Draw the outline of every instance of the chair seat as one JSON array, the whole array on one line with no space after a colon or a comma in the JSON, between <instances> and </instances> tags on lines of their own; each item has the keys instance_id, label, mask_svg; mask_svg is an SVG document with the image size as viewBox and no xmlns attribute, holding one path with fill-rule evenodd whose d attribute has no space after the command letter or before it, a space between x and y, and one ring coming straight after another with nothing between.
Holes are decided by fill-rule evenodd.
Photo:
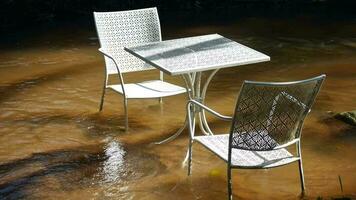
<instances>
[{"instance_id":1,"label":"chair seat","mask_svg":"<svg viewBox=\"0 0 356 200\"><path fill-rule=\"evenodd\" d=\"M134 83L124 84L126 94L127 98L135 98L139 99L148 98L157 98L170 96L179 94L187 92L186 91L186 89L182 87L166 82L159 80L153 80L151 81L147 81L139 83ZM121 84L116 84L118 85L108 85L107 87L121 94L123 94Z\"/></svg>"},{"instance_id":2,"label":"chair seat","mask_svg":"<svg viewBox=\"0 0 356 200\"><path fill-rule=\"evenodd\" d=\"M288 164L295 161L299 160L299 158L295 157L284 148L279 149L275 150L263 151L255 151L232 148L232 154L231 163L232 167L243 168L270 168ZM197 136L193 138L200 143L221 158L227 162L228 160L228 152L229 134L222 134L224 135L202 136Z\"/></svg>"}]
</instances>

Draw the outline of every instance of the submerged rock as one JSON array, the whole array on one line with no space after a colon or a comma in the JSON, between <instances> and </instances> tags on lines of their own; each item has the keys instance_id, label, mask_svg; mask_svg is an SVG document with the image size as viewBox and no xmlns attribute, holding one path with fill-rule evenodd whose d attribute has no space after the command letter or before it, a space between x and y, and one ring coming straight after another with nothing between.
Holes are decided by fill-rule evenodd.
<instances>
[{"instance_id":1,"label":"submerged rock","mask_svg":"<svg viewBox=\"0 0 356 200\"><path fill-rule=\"evenodd\" d=\"M356 110L352 111L350 111L338 113L334 116L335 118L340 120L350 125L355 126L356 126Z\"/></svg>"}]
</instances>

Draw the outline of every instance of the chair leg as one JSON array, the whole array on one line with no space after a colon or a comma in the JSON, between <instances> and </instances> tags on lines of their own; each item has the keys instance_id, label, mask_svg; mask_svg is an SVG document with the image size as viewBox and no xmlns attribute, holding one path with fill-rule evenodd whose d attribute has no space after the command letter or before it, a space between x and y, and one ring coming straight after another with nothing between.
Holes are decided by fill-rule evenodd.
<instances>
[{"instance_id":1,"label":"chair leg","mask_svg":"<svg viewBox=\"0 0 356 200\"><path fill-rule=\"evenodd\" d=\"M228 164L227 169L227 178L228 194L228 199L231 200L232 200L232 189L231 174L231 168Z\"/></svg>"},{"instance_id":2,"label":"chair leg","mask_svg":"<svg viewBox=\"0 0 356 200\"><path fill-rule=\"evenodd\" d=\"M125 131L128 131L128 127L129 129L128 124L128 110L127 99L128 98L124 97L124 103L125 117Z\"/></svg>"},{"instance_id":3,"label":"chair leg","mask_svg":"<svg viewBox=\"0 0 356 200\"><path fill-rule=\"evenodd\" d=\"M297 149L297 154L299 157L298 164L300 176L301 188L301 193L304 194L305 190L304 172L303 171L302 158L301 145L299 141L296 145Z\"/></svg>"},{"instance_id":4,"label":"chair leg","mask_svg":"<svg viewBox=\"0 0 356 200\"><path fill-rule=\"evenodd\" d=\"M106 90L105 85L102 91L102 94L100 103L99 108L99 112L102 111L103 106L104 102L104 98Z\"/></svg>"},{"instance_id":5,"label":"chair leg","mask_svg":"<svg viewBox=\"0 0 356 200\"><path fill-rule=\"evenodd\" d=\"M302 194L304 194L305 190L305 186L304 175L302 162L301 158L298 162L299 166L299 170L300 176L301 186Z\"/></svg>"},{"instance_id":6,"label":"chair leg","mask_svg":"<svg viewBox=\"0 0 356 200\"><path fill-rule=\"evenodd\" d=\"M192 146L193 142L191 138L189 141L188 156L189 154L188 161L188 176L191 175L192 158Z\"/></svg>"}]
</instances>

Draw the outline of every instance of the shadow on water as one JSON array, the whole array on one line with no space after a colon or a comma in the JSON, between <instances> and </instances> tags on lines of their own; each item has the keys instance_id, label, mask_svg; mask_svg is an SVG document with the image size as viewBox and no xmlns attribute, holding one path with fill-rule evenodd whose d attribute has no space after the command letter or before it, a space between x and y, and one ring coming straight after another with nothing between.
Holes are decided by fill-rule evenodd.
<instances>
[{"instance_id":1,"label":"shadow on water","mask_svg":"<svg viewBox=\"0 0 356 200\"><path fill-rule=\"evenodd\" d=\"M65 124L74 123L76 127L84 132L86 137L91 138L100 138L113 137L124 136L128 133L124 129L123 125L125 119L123 115L115 116L108 115L104 115L100 113L90 114L73 115L67 114L61 114L53 115L53 113L42 113L35 115L27 116L22 118L20 117L16 119L12 120L3 120L2 123L3 125L18 124L25 124L35 129L39 127L48 125L57 124ZM142 129L149 129L149 124L146 124L143 122L133 118L130 122L135 125L135 129L139 130Z\"/></svg>"},{"instance_id":2,"label":"shadow on water","mask_svg":"<svg viewBox=\"0 0 356 200\"><path fill-rule=\"evenodd\" d=\"M1 174L0 181L0 198L9 198L13 199L26 196L26 187L36 184L36 181L46 176L54 176L67 173L74 170L82 170L89 166L93 165L95 163L102 162L105 158L101 155L92 152L88 152L81 150L63 150L56 152L48 152L35 154L29 158L23 159L0 165L0 170ZM68 180L63 179L61 184L64 188Z\"/></svg>"},{"instance_id":3,"label":"shadow on water","mask_svg":"<svg viewBox=\"0 0 356 200\"><path fill-rule=\"evenodd\" d=\"M5 100L17 94L17 92L34 87L39 87L42 85L40 84L45 84L49 82L57 81L62 78L69 74L75 74L82 73L83 71L83 65L84 67L88 64L80 64L75 66L71 65L64 68L63 67L57 70L52 71L48 71L44 74L36 75L32 78L28 78L14 83L8 83L5 85L0 86L0 93L1 95L0 102Z\"/></svg>"},{"instance_id":4,"label":"shadow on water","mask_svg":"<svg viewBox=\"0 0 356 200\"><path fill-rule=\"evenodd\" d=\"M154 176L159 172L161 173L165 171L165 166L159 162L158 157L149 153L145 153L142 149L137 149L136 147L124 146L119 142L112 140L106 144L98 146L81 146L81 149L71 149L42 153L34 153L31 157L14 161L0 165L0 198L6 198L13 199L26 197L36 186L47 187L42 181L51 178L55 177L60 189L66 191L74 190L78 187L83 188L103 185L105 187L125 185L125 182L137 180L149 176Z\"/></svg>"}]
</instances>

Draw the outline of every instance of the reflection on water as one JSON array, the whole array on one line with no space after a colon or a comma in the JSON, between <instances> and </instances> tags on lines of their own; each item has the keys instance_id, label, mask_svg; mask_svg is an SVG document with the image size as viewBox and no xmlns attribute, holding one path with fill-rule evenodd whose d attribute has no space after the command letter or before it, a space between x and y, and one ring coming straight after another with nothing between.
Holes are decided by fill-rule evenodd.
<instances>
[{"instance_id":1,"label":"reflection on water","mask_svg":"<svg viewBox=\"0 0 356 200\"><path fill-rule=\"evenodd\" d=\"M106 146L104 151L105 153L106 159L103 164L102 168L103 178L103 182L106 183L115 182L120 181L120 177L122 177L122 174L125 173L124 162L125 151L123 149L120 145L120 143L115 141L110 141Z\"/></svg>"},{"instance_id":2,"label":"reflection on water","mask_svg":"<svg viewBox=\"0 0 356 200\"><path fill-rule=\"evenodd\" d=\"M124 121L122 99L109 91L106 96L103 112L97 113L104 75L102 55L97 52L98 45L94 27L91 31L70 29L64 27L21 42L16 48L0 49L0 199L32 199L224 199L226 195L226 164L198 145L194 145L193 173L191 177L186 177L186 169L180 166L185 155L188 139L187 131L170 143L162 145L151 145L153 141L158 141L174 133L184 122L186 97L182 95L164 99L161 107L156 100L129 100L129 115L130 129L128 133L121 131ZM259 50L271 57L271 62L220 70L212 80L207 96L206 104L227 115L231 115L242 80L273 81L287 81L307 78L324 73L328 76L311 113L306 120L302 138L302 149L307 191L305 199L315 199L320 196L326 198L346 196L356 198L356 162L356 129L330 118L330 111L335 112L356 109L356 29L353 21L320 23L306 20L248 19L224 24L197 25L185 27L162 25L164 39L217 33ZM233 189L235 197L242 199L297 199L300 191L297 164L270 170L237 170L233 172ZM157 71L149 71L142 73L125 74L126 82L149 79L158 77ZM229 128L229 124L208 116L208 122L216 133L225 133ZM165 76L168 81L183 85L183 81L178 77ZM339 175L343 185L343 193L340 188Z\"/></svg>"}]
</instances>

